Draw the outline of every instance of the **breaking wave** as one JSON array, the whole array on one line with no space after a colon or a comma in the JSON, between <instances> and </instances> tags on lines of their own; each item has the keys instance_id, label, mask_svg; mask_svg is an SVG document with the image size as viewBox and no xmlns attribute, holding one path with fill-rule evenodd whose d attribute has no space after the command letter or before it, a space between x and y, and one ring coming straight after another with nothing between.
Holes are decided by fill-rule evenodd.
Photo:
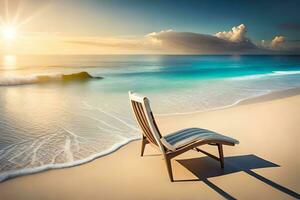
<instances>
[{"instance_id":1,"label":"breaking wave","mask_svg":"<svg viewBox=\"0 0 300 200\"><path fill-rule=\"evenodd\" d=\"M63 74L43 75L35 75L23 76L5 77L0 79L0 86L13 86L17 85L34 84L42 83L57 82L62 82L81 81L85 81L93 79L101 79L104 77L97 76L93 76L87 72L83 71L81 72L70 74Z\"/></svg>"},{"instance_id":2,"label":"breaking wave","mask_svg":"<svg viewBox=\"0 0 300 200\"><path fill-rule=\"evenodd\" d=\"M273 76L278 76L291 75L295 75L300 74L300 71L273 71L273 72L265 74L260 74L250 75L239 77L229 78L232 80L245 80L256 79L268 77Z\"/></svg>"}]
</instances>

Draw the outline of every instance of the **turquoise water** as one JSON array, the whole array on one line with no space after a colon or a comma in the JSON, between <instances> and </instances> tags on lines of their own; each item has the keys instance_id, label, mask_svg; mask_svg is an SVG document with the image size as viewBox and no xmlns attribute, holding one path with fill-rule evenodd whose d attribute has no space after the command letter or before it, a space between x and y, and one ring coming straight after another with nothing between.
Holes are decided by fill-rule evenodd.
<instances>
[{"instance_id":1,"label":"turquoise water","mask_svg":"<svg viewBox=\"0 0 300 200\"><path fill-rule=\"evenodd\" d=\"M111 152L127 142L140 137L139 130L131 114L128 99L128 90L144 93L150 98L153 110L156 115L163 115L196 112L222 108L234 105L242 100L277 91L300 87L300 56L160 56L156 55L124 56L18 56L8 55L2 57L0 68L0 180L24 174L50 169L76 165ZM55 77L65 74L77 73L85 71L92 75L104 77L104 79L92 79L88 81L76 81L65 83L55 79L47 83L38 81L37 76L44 75Z\"/></svg>"}]
</instances>

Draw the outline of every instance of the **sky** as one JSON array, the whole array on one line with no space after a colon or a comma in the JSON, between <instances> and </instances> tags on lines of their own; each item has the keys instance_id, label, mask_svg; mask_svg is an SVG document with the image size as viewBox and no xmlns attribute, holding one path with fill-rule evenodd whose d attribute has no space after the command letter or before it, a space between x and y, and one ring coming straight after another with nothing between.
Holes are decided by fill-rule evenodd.
<instances>
[{"instance_id":1,"label":"sky","mask_svg":"<svg viewBox=\"0 0 300 200\"><path fill-rule=\"evenodd\" d=\"M189 0L154 0L150 1L136 0L34 0L0 0L0 54L300 54L300 17L298 9L300 4L299 0L274 1L240 0L199 0L195 1Z\"/></svg>"}]
</instances>

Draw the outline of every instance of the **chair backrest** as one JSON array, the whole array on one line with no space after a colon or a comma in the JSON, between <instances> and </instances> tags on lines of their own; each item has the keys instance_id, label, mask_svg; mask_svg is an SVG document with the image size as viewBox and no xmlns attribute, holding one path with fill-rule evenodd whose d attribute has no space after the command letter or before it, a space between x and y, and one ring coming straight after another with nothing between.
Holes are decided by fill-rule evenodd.
<instances>
[{"instance_id":1,"label":"chair backrest","mask_svg":"<svg viewBox=\"0 0 300 200\"><path fill-rule=\"evenodd\" d=\"M151 110L150 105L148 98L142 95L135 93L133 93L129 91L129 97L133 112L138 123L141 129L143 134L147 139L149 142L157 146L163 151L164 151L164 149L162 143L160 142L160 138L162 137L160 133Z\"/></svg>"}]
</instances>

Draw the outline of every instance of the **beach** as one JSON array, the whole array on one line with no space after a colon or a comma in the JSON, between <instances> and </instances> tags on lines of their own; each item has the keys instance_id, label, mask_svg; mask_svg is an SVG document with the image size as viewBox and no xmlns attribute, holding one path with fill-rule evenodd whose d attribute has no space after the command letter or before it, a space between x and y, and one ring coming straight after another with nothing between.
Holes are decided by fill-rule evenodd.
<instances>
[{"instance_id":1,"label":"beach","mask_svg":"<svg viewBox=\"0 0 300 200\"><path fill-rule=\"evenodd\" d=\"M193 114L232 107L249 99L268 94L285 91L295 88L300 88L300 56L255 55L251 56L195 55L77 55L64 56L60 55L34 55L14 56L3 56L3 61L10 61L0 69L0 182L19 176L48 170L75 166L89 162L94 159L111 153L125 144L141 138L140 131L132 114L128 98L128 90L145 95L150 99L152 108L157 117L163 117L177 115Z\"/></svg>"},{"instance_id":2,"label":"beach","mask_svg":"<svg viewBox=\"0 0 300 200\"><path fill-rule=\"evenodd\" d=\"M101 0L93 1L70 1L48 0L44 1L2 0L0 7L0 200L96 200L100 199L147 200L244 199L255 200L300 199L300 161L299 157L300 107L300 18L297 0L252 2L248 1L237 1L231 4L225 1L144 1Z\"/></svg>"},{"instance_id":3,"label":"beach","mask_svg":"<svg viewBox=\"0 0 300 200\"><path fill-rule=\"evenodd\" d=\"M189 127L199 127L209 129L221 133L239 140L240 144L233 147L229 146L224 146L225 162L225 169L221 170L218 162L195 151L190 151L172 159L172 165L175 182L171 183L168 178L165 162L159 152L150 146L146 147L145 156L140 158L140 140L131 142L113 153L85 164L69 168L51 170L35 174L17 177L0 183L0 197L5 200L14 199L225 199L294 199L299 198L300 188L299 174L300 160L298 154L300 148L298 144L300 128L299 124L300 112L300 94L294 90L284 94L276 93L247 101L233 107L207 112L188 114L161 116L157 117L157 122L162 134ZM215 154L217 153L216 147L206 145L203 149Z\"/></svg>"}]
</instances>

